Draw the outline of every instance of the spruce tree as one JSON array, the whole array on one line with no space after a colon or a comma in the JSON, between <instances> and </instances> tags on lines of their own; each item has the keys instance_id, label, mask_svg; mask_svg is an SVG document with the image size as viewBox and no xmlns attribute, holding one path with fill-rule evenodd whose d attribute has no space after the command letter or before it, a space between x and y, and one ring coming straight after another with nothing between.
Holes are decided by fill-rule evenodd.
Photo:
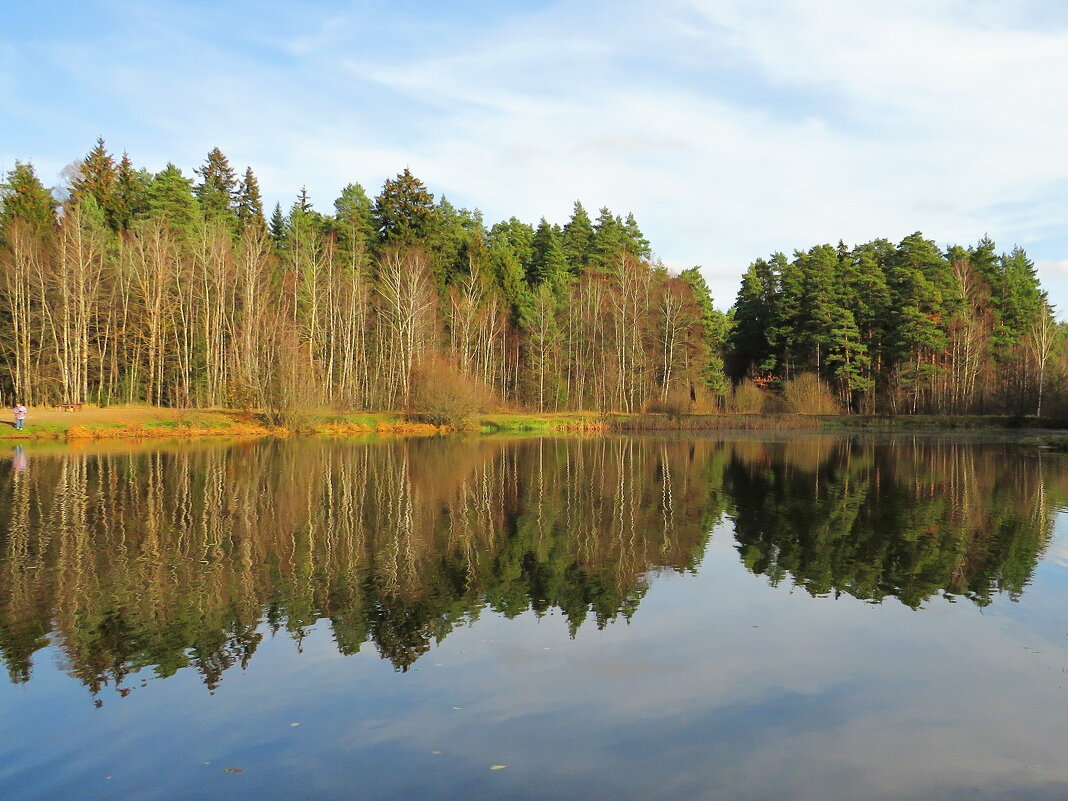
<instances>
[{"instance_id":1,"label":"spruce tree","mask_svg":"<svg viewBox=\"0 0 1068 801\"><path fill-rule=\"evenodd\" d=\"M70 199L72 203L79 204L87 197L92 196L103 213L107 224L115 230L119 227L119 215L117 191L118 185L118 170L113 158L107 150L104 139L100 137L93 148L78 166L77 174L70 187Z\"/></svg>"},{"instance_id":2,"label":"spruce tree","mask_svg":"<svg viewBox=\"0 0 1068 801\"><path fill-rule=\"evenodd\" d=\"M244 230L253 229L258 231L267 229L260 187L251 167L247 167L244 176L237 189L235 205L236 215L240 228Z\"/></svg>"},{"instance_id":3,"label":"spruce tree","mask_svg":"<svg viewBox=\"0 0 1068 801\"><path fill-rule=\"evenodd\" d=\"M194 171L202 178L194 190L205 218L221 217L231 222L235 220L234 207L238 192L238 183L236 175L227 158L217 146L208 153L205 163Z\"/></svg>"},{"instance_id":4,"label":"spruce tree","mask_svg":"<svg viewBox=\"0 0 1068 801\"><path fill-rule=\"evenodd\" d=\"M751 372L761 370L769 354L768 332L770 312L766 290L766 285L770 271L766 260L759 259L750 265L743 277L733 309L733 325L729 336L730 348L729 373L736 380L743 378Z\"/></svg>"},{"instance_id":5,"label":"spruce tree","mask_svg":"<svg viewBox=\"0 0 1068 801\"><path fill-rule=\"evenodd\" d=\"M465 223L465 216L443 195L436 206L436 223L429 243L432 254L432 266L438 281L439 290L444 291L445 287L453 283L458 275L466 273L468 269L465 256L468 250L470 233Z\"/></svg>"},{"instance_id":6,"label":"spruce tree","mask_svg":"<svg viewBox=\"0 0 1068 801\"><path fill-rule=\"evenodd\" d=\"M149 214L161 216L175 232L185 235L191 235L199 216L199 208L193 192L192 180L185 177L179 168L172 163L168 163L162 171L155 175L148 187L146 198L146 209Z\"/></svg>"},{"instance_id":7,"label":"spruce tree","mask_svg":"<svg viewBox=\"0 0 1068 801\"><path fill-rule=\"evenodd\" d=\"M128 229L133 222L144 215L147 209L147 190L152 177L149 173L135 169L128 155L125 151L118 165L115 198L115 220L120 230Z\"/></svg>"},{"instance_id":8,"label":"spruce tree","mask_svg":"<svg viewBox=\"0 0 1068 801\"><path fill-rule=\"evenodd\" d=\"M287 234L287 221L283 213L280 203L276 203L269 224L269 228L270 234L276 248L280 250L284 247Z\"/></svg>"},{"instance_id":9,"label":"spruce tree","mask_svg":"<svg viewBox=\"0 0 1068 801\"><path fill-rule=\"evenodd\" d=\"M512 248L502 241L495 241L490 245L489 256L497 282L510 309L512 322L518 326L524 325L528 318L533 305L533 296L525 278L523 268Z\"/></svg>"},{"instance_id":10,"label":"spruce tree","mask_svg":"<svg viewBox=\"0 0 1068 801\"><path fill-rule=\"evenodd\" d=\"M406 167L401 173L385 182L380 193L375 199L373 217L380 243L385 245L392 244L411 245L421 243L433 236L437 219L434 197L420 180Z\"/></svg>"},{"instance_id":11,"label":"spruce tree","mask_svg":"<svg viewBox=\"0 0 1068 801\"><path fill-rule=\"evenodd\" d=\"M1016 246L1011 253L1001 257L1001 286L999 294L999 303L1001 322L1003 329L1000 345L1004 347L1012 347L1022 342L1045 307L1045 295L1041 289L1033 262L1028 257L1023 248Z\"/></svg>"},{"instance_id":12,"label":"spruce tree","mask_svg":"<svg viewBox=\"0 0 1068 801\"><path fill-rule=\"evenodd\" d=\"M19 218L40 234L50 233L56 224L56 204L52 195L42 184L36 174L32 164L16 161L13 169L6 174L4 182L0 186L0 241L2 241L4 232L14 219Z\"/></svg>"},{"instance_id":13,"label":"spruce tree","mask_svg":"<svg viewBox=\"0 0 1068 801\"><path fill-rule=\"evenodd\" d=\"M313 206L308 192L306 186L302 185L295 202L290 212L298 212L303 214L307 214L313 210Z\"/></svg>"}]
</instances>

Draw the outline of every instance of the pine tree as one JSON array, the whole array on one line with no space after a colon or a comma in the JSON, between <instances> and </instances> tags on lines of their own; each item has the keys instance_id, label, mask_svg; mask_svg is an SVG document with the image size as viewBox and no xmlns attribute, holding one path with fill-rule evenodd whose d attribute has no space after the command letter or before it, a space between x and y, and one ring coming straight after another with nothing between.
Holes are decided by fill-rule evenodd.
<instances>
[{"instance_id":1,"label":"pine tree","mask_svg":"<svg viewBox=\"0 0 1068 801\"><path fill-rule=\"evenodd\" d=\"M946 326L947 299L944 294L948 284L953 284L951 268L935 244L917 232L905 238L899 245L887 273L894 316L888 334L894 360L899 369L902 386L911 396L910 411L918 412L922 395L940 371L938 357L949 343Z\"/></svg>"},{"instance_id":2,"label":"pine tree","mask_svg":"<svg viewBox=\"0 0 1068 801\"><path fill-rule=\"evenodd\" d=\"M532 256L530 268L527 274L527 281L533 286L548 282L553 289L561 289L569 279L570 275L567 268L567 261L559 228L550 225L543 216L536 230L532 242Z\"/></svg>"},{"instance_id":3,"label":"pine tree","mask_svg":"<svg viewBox=\"0 0 1068 801\"><path fill-rule=\"evenodd\" d=\"M984 235L977 244L967 250L967 255L973 271L986 283L987 293L992 303L997 307L999 299L997 291L1001 285L1001 261L996 252L996 244L988 235Z\"/></svg>"},{"instance_id":4,"label":"pine tree","mask_svg":"<svg viewBox=\"0 0 1068 801\"><path fill-rule=\"evenodd\" d=\"M642 259L647 259L651 258L652 252L650 242L644 236L639 228L633 213L628 213L624 224L627 246L628 251L637 258Z\"/></svg>"},{"instance_id":5,"label":"pine tree","mask_svg":"<svg viewBox=\"0 0 1068 801\"><path fill-rule=\"evenodd\" d=\"M628 242L625 230L621 220L617 217L606 207L601 207L595 228L590 266L608 272L615 270L624 254L628 252Z\"/></svg>"},{"instance_id":6,"label":"pine tree","mask_svg":"<svg viewBox=\"0 0 1068 801\"><path fill-rule=\"evenodd\" d=\"M369 252L373 246L376 232L373 216L373 204L360 184L348 184L334 203L335 211L334 224L341 246L352 251L360 251Z\"/></svg>"},{"instance_id":7,"label":"pine tree","mask_svg":"<svg viewBox=\"0 0 1068 801\"><path fill-rule=\"evenodd\" d=\"M563 247L571 273L575 275L581 274L589 265L593 252L594 229L591 221L581 202L576 201L572 215L568 223L564 227Z\"/></svg>"},{"instance_id":8,"label":"pine tree","mask_svg":"<svg viewBox=\"0 0 1068 801\"><path fill-rule=\"evenodd\" d=\"M839 257L838 304L851 311L859 340L865 348L865 358L856 362L863 378L850 380L853 389L867 394L864 400L855 396L851 400L858 409L872 412L876 410L875 390L877 377L882 364L889 325L890 295L883 266L893 253L893 246L886 240L877 240L857 247L852 251Z\"/></svg>"},{"instance_id":9,"label":"pine tree","mask_svg":"<svg viewBox=\"0 0 1068 801\"><path fill-rule=\"evenodd\" d=\"M828 329L826 363L840 383L843 397L850 409L856 408L860 396L864 396L874 388L874 381L870 375L870 359L867 346L863 343L860 330L855 321L853 313L850 309L839 308Z\"/></svg>"},{"instance_id":10,"label":"pine tree","mask_svg":"<svg viewBox=\"0 0 1068 801\"><path fill-rule=\"evenodd\" d=\"M758 369L774 372L783 378L789 379L793 377L798 367L803 367L808 356L803 337L804 273L802 267L803 254L795 253L794 260L788 260L784 253L775 253L769 261L759 260L755 263L756 267L764 272L761 276L767 302L767 334L768 351Z\"/></svg>"},{"instance_id":11,"label":"pine tree","mask_svg":"<svg viewBox=\"0 0 1068 801\"><path fill-rule=\"evenodd\" d=\"M811 354L807 358L819 374L823 370L827 350L832 340L832 327L842 319L843 311L836 301L836 276L839 260L839 253L830 244L813 247L805 254L798 254L796 261L802 270L802 295L804 300L799 321L803 348Z\"/></svg>"}]
</instances>

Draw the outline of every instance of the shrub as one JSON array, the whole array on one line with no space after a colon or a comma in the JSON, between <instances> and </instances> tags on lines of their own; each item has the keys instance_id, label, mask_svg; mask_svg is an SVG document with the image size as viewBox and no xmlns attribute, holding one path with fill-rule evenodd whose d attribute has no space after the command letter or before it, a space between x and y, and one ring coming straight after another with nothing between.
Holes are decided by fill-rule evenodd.
<instances>
[{"instance_id":1,"label":"shrub","mask_svg":"<svg viewBox=\"0 0 1068 801\"><path fill-rule=\"evenodd\" d=\"M447 426L459 430L475 427L475 414L494 404L492 391L484 385L467 377L445 360L434 358L425 361L413 370L409 411L418 420L440 426Z\"/></svg>"},{"instance_id":2,"label":"shrub","mask_svg":"<svg viewBox=\"0 0 1068 801\"><path fill-rule=\"evenodd\" d=\"M666 414L671 417L677 417L691 413L693 404L689 391L685 389L677 388L670 391L665 399L658 399L649 402L647 408L649 412Z\"/></svg>"},{"instance_id":3,"label":"shrub","mask_svg":"<svg viewBox=\"0 0 1068 801\"><path fill-rule=\"evenodd\" d=\"M829 387L814 374L810 373L805 373L783 383L783 396L789 405L791 411L800 414L838 414L840 409Z\"/></svg>"},{"instance_id":4,"label":"shrub","mask_svg":"<svg viewBox=\"0 0 1068 801\"><path fill-rule=\"evenodd\" d=\"M744 379L734 387L729 398L728 407L731 412L741 414L754 414L761 413L764 409L768 394L750 379Z\"/></svg>"}]
</instances>

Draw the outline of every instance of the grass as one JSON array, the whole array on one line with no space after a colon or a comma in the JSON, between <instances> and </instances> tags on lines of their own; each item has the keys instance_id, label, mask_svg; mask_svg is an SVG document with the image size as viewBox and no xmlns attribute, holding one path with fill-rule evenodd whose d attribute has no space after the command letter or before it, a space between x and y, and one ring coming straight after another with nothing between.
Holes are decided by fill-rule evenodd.
<instances>
[{"instance_id":1,"label":"grass","mask_svg":"<svg viewBox=\"0 0 1068 801\"><path fill-rule=\"evenodd\" d=\"M575 433L602 431L608 430L608 423L604 417L596 413L573 412L575 413L536 414L506 413L481 415L479 419L479 431L485 434L530 434Z\"/></svg>"}]
</instances>

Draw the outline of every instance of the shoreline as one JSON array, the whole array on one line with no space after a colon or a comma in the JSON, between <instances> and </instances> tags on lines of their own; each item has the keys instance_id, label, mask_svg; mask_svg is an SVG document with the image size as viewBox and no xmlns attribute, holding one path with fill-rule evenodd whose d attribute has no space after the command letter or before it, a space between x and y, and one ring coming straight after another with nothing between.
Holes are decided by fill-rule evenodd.
<instances>
[{"instance_id":1,"label":"shoreline","mask_svg":"<svg viewBox=\"0 0 1068 801\"><path fill-rule=\"evenodd\" d=\"M46 441L251 438L305 436L342 437L375 435L382 436L501 435L578 434L737 430L749 431L802 430L814 432L875 431L1031 430L1068 431L1068 421L1048 418L966 415L942 416L712 414L698 415L637 414L582 412L550 413L501 413L476 415L468 425L457 428L418 421L398 412L372 413L344 413L320 410L301 415L287 425L271 425L258 413L220 409L193 410L143 406L116 406L104 408L90 407L70 412L40 407L30 410L25 430L15 430L13 421L0 419L0 442Z\"/></svg>"}]
</instances>

